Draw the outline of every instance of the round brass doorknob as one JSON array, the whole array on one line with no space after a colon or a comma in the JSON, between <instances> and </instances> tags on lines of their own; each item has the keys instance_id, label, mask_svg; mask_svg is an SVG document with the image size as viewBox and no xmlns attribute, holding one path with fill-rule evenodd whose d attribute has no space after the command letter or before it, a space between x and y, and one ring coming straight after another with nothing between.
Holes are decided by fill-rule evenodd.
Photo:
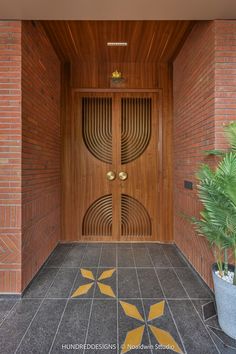
<instances>
[{"instance_id":1,"label":"round brass doorknob","mask_svg":"<svg viewBox=\"0 0 236 354\"><path fill-rule=\"evenodd\" d=\"M108 171L106 175L107 180L112 181L116 178L116 173L113 171Z\"/></svg>"},{"instance_id":2,"label":"round brass doorknob","mask_svg":"<svg viewBox=\"0 0 236 354\"><path fill-rule=\"evenodd\" d=\"M120 180L124 181L125 180L128 178L128 174L125 172L120 172L119 175Z\"/></svg>"}]
</instances>

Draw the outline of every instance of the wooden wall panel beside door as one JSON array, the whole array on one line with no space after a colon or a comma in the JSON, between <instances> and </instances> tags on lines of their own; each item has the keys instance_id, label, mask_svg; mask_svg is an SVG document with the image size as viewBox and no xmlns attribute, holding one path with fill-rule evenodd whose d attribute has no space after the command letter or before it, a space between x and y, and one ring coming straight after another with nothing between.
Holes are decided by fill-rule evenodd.
<instances>
[{"instance_id":1,"label":"wooden wall panel beside door","mask_svg":"<svg viewBox=\"0 0 236 354\"><path fill-rule=\"evenodd\" d=\"M83 94L75 93L74 99L75 121L75 142L76 154L75 159L76 163L75 170L75 210L78 222L77 236L79 240L88 241L154 241L160 239L159 231L160 217L159 195L158 188L160 181L158 181L158 143L159 109L158 95L150 93L93 93ZM114 174L114 178L110 180L106 179L109 171Z\"/></svg>"}]
</instances>

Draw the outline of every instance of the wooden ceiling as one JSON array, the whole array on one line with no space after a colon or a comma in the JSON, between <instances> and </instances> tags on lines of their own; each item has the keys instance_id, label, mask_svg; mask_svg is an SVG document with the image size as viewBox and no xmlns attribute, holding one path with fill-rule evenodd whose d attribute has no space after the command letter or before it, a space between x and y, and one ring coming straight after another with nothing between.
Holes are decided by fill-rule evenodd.
<instances>
[{"instance_id":1,"label":"wooden ceiling","mask_svg":"<svg viewBox=\"0 0 236 354\"><path fill-rule=\"evenodd\" d=\"M44 27L54 47L62 61L67 62L71 61L90 62L165 62L171 61L178 51L193 25L194 21L42 21ZM106 42L128 42L128 47L108 47Z\"/></svg>"}]
</instances>

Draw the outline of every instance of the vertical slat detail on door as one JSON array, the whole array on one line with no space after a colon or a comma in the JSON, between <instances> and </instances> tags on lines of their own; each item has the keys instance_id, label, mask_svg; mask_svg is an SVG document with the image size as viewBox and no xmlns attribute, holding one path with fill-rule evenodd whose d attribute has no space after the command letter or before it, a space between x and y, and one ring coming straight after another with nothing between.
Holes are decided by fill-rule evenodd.
<instances>
[{"instance_id":1,"label":"vertical slat detail on door","mask_svg":"<svg viewBox=\"0 0 236 354\"><path fill-rule=\"evenodd\" d=\"M86 212L83 220L82 231L82 236L100 236L98 237L107 236L112 236L112 195L110 194L102 197L98 199L90 206Z\"/></svg>"},{"instance_id":2,"label":"vertical slat detail on door","mask_svg":"<svg viewBox=\"0 0 236 354\"><path fill-rule=\"evenodd\" d=\"M121 163L126 164L136 159L143 154L147 147L149 143L151 136L152 102L151 98L144 98L138 97L134 98L130 97L128 98L122 98L121 101Z\"/></svg>"},{"instance_id":3,"label":"vertical slat detail on door","mask_svg":"<svg viewBox=\"0 0 236 354\"><path fill-rule=\"evenodd\" d=\"M82 125L83 139L86 146L92 155L101 161L112 164L112 97L82 97Z\"/></svg>"},{"instance_id":4,"label":"vertical slat detail on door","mask_svg":"<svg viewBox=\"0 0 236 354\"><path fill-rule=\"evenodd\" d=\"M152 234L151 220L149 215L147 211L143 205L138 201L134 198L125 194L121 194L121 235L124 236L135 236L133 237L151 236Z\"/></svg>"}]
</instances>

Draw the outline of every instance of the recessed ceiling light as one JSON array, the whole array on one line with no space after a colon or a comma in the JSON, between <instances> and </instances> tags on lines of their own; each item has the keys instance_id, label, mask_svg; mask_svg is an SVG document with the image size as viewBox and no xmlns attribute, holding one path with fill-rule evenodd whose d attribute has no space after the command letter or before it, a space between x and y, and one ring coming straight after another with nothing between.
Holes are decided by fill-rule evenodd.
<instances>
[{"instance_id":1,"label":"recessed ceiling light","mask_svg":"<svg viewBox=\"0 0 236 354\"><path fill-rule=\"evenodd\" d=\"M126 46L129 44L126 42L107 42L107 46Z\"/></svg>"}]
</instances>

